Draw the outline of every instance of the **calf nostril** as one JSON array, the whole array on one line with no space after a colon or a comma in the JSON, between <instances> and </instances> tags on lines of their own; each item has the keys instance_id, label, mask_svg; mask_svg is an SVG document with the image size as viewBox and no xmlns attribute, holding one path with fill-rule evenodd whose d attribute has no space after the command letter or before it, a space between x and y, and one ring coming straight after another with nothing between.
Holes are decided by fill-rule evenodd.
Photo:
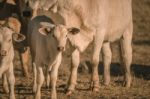
<instances>
[{"instance_id":1,"label":"calf nostril","mask_svg":"<svg viewBox=\"0 0 150 99\"><path fill-rule=\"evenodd\" d=\"M64 47L58 47L58 49L57 47L58 51L63 51L64 49Z\"/></svg>"},{"instance_id":2,"label":"calf nostril","mask_svg":"<svg viewBox=\"0 0 150 99\"><path fill-rule=\"evenodd\" d=\"M2 50L0 54L2 55L0 56L6 56L7 55L7 51L3 50Z\"/></svg>"},{"instance_id":3,"label":"calf nostril","mask_svg":"<svg viewBox=\"0 0 150 99\"><path fill-rule=\"evenodd\" d=\"M23 11L23 16L26 17L31 17L31 11Z\"/></svg>"}]
</instances>

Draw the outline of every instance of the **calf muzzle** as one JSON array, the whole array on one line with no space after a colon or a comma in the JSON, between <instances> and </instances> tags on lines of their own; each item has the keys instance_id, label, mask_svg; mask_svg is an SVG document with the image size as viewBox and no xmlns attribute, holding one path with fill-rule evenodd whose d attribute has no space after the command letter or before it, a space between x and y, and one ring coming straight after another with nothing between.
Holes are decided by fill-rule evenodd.
<instances>
[{"instance_id":1,"label":"calf muzzle","mask_svg":"<svg viewBox=\"0 0 150 99\"><path fill-rule=\"evenodd\" d=\"M1 50L0 52L0 56L2 56L2 57L7 55L7 51L5 50Z\"/></svg>"},{"instance_id":2,"label":"calf muzzle","mask_svg":"<svg viewBox=\"0 0 150 99\"><path fill-rule=\"evenodd\" d=\"M59 51L63 51L64 49L64 47L58 47L57 50Z\"/></svg>"}]
</instances>

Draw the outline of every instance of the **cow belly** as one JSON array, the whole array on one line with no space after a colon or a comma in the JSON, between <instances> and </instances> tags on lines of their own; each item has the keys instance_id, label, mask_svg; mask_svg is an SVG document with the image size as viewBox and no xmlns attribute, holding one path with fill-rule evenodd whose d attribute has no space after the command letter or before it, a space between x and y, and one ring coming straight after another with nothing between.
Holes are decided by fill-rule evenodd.
<instances>
[{"instance_id":1,"label":"cow belly","mask_svg":"<svg viewBox=\"0 0 150 99\"><path fill-rule=\"evenodd\" d=\"M113 33L109 35L108 35L105 40L106 41L113 42L120 39L122 37L122 33Z\"/></svg>"},{"instance_id":2,"label":"cow belly","mask_svg":"<svg viewBox=\"0 0 150 99\"><path fill-rule=\"evenodd\" d=\"M111 42L112 42L121 38L126 29L128 29L131 23L132 23L132 19L131 16L127 16L127 17L125 20L124 17L117 17L113 18L112 22L110 19L112 18L108 19L110 20L106 31L107 31L106 35L106 39Z\"/></svg>"},{"instance_id":3,"label":"cow belly","mask_svg":"<svg viewBox=\"0 0 150 99\"><path fill-rule=\"evenodd\" d=\"M105 38L105 41L113 42L120 39L122 36L127 27L123 26L119 28L112 27L114 28L112 29L108 29L108 31ZM110 30L110 31L109 32L109 30Z\"/></svg>"}]
</instances>

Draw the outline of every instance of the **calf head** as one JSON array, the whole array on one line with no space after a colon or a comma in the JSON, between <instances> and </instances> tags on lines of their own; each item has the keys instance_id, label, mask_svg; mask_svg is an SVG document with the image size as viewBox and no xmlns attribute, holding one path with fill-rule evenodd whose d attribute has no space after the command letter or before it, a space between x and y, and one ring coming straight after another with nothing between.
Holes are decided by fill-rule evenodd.
<instances>
[{"instance_id":1,"label":"calf head","mask_svg":"<svg viewBox=\"0 0 150 99\"><path fill-rule=\"evenodd\" d=\"M24 9L22 11L23 16L26 17L31 17L31 18L37 15L38 8L39 10L44 3L45 5L46 0L24 0L23 4L22 2L23 7L20 8ZM48 1L48 3L49 3L49 2Z\"/></svg>"},{"instance_id":2,"label":"calf head","mask_svg":"<svg viewBox=\"0 0 150 99\"><path fill-rule=\"evenodd\" d=\"M56 13L57 11L57 0L45 0L45 2L43 2L42 6L41 4L41 9L44 9L42 10L48 11L50 9L54 12Z\"/></svg>"},{"instance_id":3,"label":"calf head","mask_svg":"<svg viewBox=\"0 0 150 99\"><path fill-rule=\"evenodd\" d=\"M16 1L18 0L6 0L7 3L14 5L16 5Z\"/></svg>"},{"instance_id":4,"label":"calf head","mask_svg":"<svg viewBox=\"0 0 150 99\"><path fill-rule=\"evenodd\" d=\"M16 25L15 21L14 23L9 23L8 21L10 20L7 21L3 24L1 24L0 29L0 56L2 57L7 56L7 55L12 47L13 41L18 42L19 42L25 39L25 36L21 34L18 33L18 29L17 31L16 28L14 28Z\"/></svg>"},{"instance_id":5,"label":"calf head","mask_svg":"<svg viewBox=\"0 0 150 99\"><path fill-rule=\"evenodd\" d=\"M46 11L50 9L54 12L57 12L57 2L56 4L57 0L20 0L20 6L21 12L23 17L27 17L31 18L36 16L39 8L40 9L41 9Z\"/></svg>"},{"instance_id":6,"label":"calf head","mask_svg":"<svg viewBox=\"0 0 150 99\"><path fill-rule=\"evenodd\" d=\"M18 5L19 3L19 9L22 17L25 18L31 18L33 13L33 11L31 7L29 5L29 1L25 0L19 0L18 3L19 1Z\"/></svg>"},{"instance_id":7,"label":"calf head","mask_svg":"<svg viewBox=\"0 0 150 99\"><path fill-rule=\"evenodd\" d=\"M28 2L30 7L33 9L42 9L46 11L48 11L50 9L54 11L55 12L57 12L57 0L26 0L26 2Z\"/></svg>"},{"instance_id":8,"label":"calf head","mask_svg":"<svg viewBox=\"0 0 150 99\"><path fill-rule=\"evenodd\" d=\"M57 50L60 51L64 51L65 50L65 46L67 41L68 36L67 38L68 33L70 33L74 35L80 32L81 31L77 28L72 27L74 28L67 28L66 26L62 25L56 25L46 22L41 22L41 27L39 29L39 33L41 33L41 34L46 36L50 35L52 39L53 38L57 43Z\"/></svg>"}]
</instances>

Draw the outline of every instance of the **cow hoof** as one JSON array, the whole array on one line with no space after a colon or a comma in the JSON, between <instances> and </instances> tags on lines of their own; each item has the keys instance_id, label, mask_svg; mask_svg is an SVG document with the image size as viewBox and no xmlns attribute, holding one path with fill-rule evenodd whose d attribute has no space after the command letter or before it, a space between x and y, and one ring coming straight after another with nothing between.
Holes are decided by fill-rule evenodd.
<instances>
[{"instance_id":1,"label":"cow hoof","mask_svg":"<svg viewBox=\"0 0 150 99\"><path fill-rule=\"evenodd\" d=\"M104 86L109 86L109 83L105 83L104 81Z\"/></svg>"},{"instance_id":2,"label":"cow hoof","mask_svg":"<svg viewBox=\"0 0 150 99\"><path fill-rule=\"evenodd\" d=\"M9 93L9 89L7 88L3 88L5 93L9 94L7 93Z\"/></svg>"},{"instance_id":3,"label":"cow hoof","mask_svg":"<svg viewBox=\"0 0 150 99\"><path fill-rule=\"evenodd\" d=\"M131 85L129 84L125 84L126 89L127 88L130 88Z\"/></svg>"},{"instance_id":4,"label":"cow hoof","mask_svg":"<svg viewBox=\"0 0 150 99\"><path fill-rule=\"evenodd\" d=\"M26 72L24 72L23 75L24 77L29 78L29 74Z\"/></svg>"},{"instance_id":5,"label":"cow hoof","mask_svg":"<svg viewBox=\"0 0 150 99\"><path fill-rule=\"evenodd\" d=\"M73 92L74 91L68 90L66 93L67 96L70 96Z\"/></svg>"},{"instance_id":6,"label":"cow hoof","mask_svg":"<svg viewBox=\"0 0 150 99\"><path fill-rule=\"evenodd\" d=\"M131 84L129 83L124 82L123 85L124 87L129 88L131 87Z\"/></svg>"},{"instance_id":7,"label":"cow hoof","mask_svg":"<svg viewBox=\"0 0 150 99\"><path fill-rule=\"evenodd\" d=\"M92 91L93 92L99 92L99 88L100 88L99 84L95 84L92 82L90 86L90 88Z\"/></svg>"},{"instance_id":8,"label":"cow hoof","mask_svg":"<svg viewBox=\"0 0 150 99\"><path fill-rule=\"evenodd\" d=\"M95 87L91 90L94 92L99 92L99 88L97 87Z\"/></svg>"},{"instance_id":9,"label":"cow hoof","mask_svg":"<svg viewBox=\"0 0 150 99\"><path fill-rule=\"evenodd\" d=\"M98 86L94 85L96 86L91 86L92 93L93 92L99 92L100 86L96 85Z\"/></svg>"}]
</instances>

